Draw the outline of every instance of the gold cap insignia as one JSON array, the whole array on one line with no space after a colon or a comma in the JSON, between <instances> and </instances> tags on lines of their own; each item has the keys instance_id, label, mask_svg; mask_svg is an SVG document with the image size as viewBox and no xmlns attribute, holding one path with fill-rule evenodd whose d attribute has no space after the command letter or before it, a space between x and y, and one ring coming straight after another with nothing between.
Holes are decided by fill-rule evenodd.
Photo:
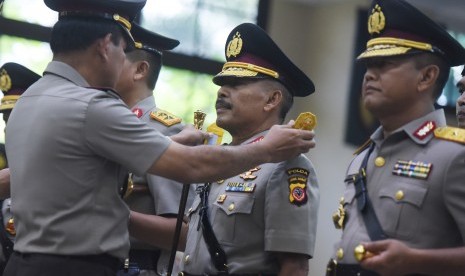
<instances>
[{"instance_id":1,"label":"gold cap insignia","mask_svg":"<svg viewBox=\"0 0 465 276\"><path fill-rule=\"evenodd\" d=\"M372 11L371 15L369 16L368 23L368 32L372 35L375 33L379 34L385 27L386 24L385 19L384 13L381 11L381 7L377 4L376 4Z\"/></svg>"},{"instance_id":2,"label":"gold cap insignia","mask_svg":"<svg viewBox=\"0 0 465 276\"><path fill-rule=\"evenodd\" d=\"M11 79L6 70L4 69L2 69L0 73L0 89L5 92L6 92L11 89L12 84Z\"/></svg>"},{"instance_id":3,"label":"gold cap insignia","mask_svg":"<svg viewBox=\"0 0 465 276\"><path fill-rule=\"evenodd\" d=\"M303 112L302 114L301 112L295 121L293 128L300 129L309 130L313 130L317 123L317 118L313 113L309 112Z\"/></svg>"},{"instance_id":4,"label":"gold cap insignia","mask_svg":"<svg viewBox=\"0 0 465 276\"><path fill-rule=\"evenodd\" d=\"M232 57L230 56L236 57L241 51L243 43L243 41L240 36L241 36L239 32L236 32L232 39L228 44L226 52L227 59L228 58Z\"/></svg>"}]
</instances>

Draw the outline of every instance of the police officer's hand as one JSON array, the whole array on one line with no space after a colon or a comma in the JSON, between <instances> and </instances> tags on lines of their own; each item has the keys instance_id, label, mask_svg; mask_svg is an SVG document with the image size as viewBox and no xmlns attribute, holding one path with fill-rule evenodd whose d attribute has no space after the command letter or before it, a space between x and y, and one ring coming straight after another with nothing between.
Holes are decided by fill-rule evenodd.
<instances>
[{"instance_id":1,"label":"police officer's hand","mask_svg":"<svg viewBox=\"0 0 465 276\"><path fill-rule=\"evenodd\" d=\"M403 243L399 241L390 239L381 241L366 243L363 244L367 251L374 255L364 259L361 263L361 266L368 270L372 270L383 276L394 276L405 275L415 273L415 271L410 271L412 267L411 258L410 259L412 249L407 246Z\"/></svg>"},{"instance_id":2,"label":"police officer's hand","mask_svg":"<svg viewBox=\"0 0 465 276\"><path fill-rule=\"evenodd\" d=\"M7 198L10 197L10 173L9 168L5 168L5 169L0 170L0 199L2 200Z\"/></svg>"},{"instance_id":3,"label":"police officer's hand","mask_svg":"<svg viewBox=\"0 0 465 276\"><path fill-rule=\"evenodd\" d=\"M299 154L308 152L310 149L315 147L315 141L313 140L315 133L311 131L292 128L294 121L292 120L286 125L277 125L273 126L264 138L262 142L268 149L270 154L271 162L278 162L290 159L298 155Z\"/></svg>"},{"instance_id":4,"label":"police officer's hand","mask_svg":"<svg viewBox=\"0 0 465 276\"><path fill-rule=\"evenodd\" d=\"M209 137L209 134L204 131L202 131L197 129L192 125L186 125L182 131L177 134L170 136L171 139L176 142L185 145L189 146L193 146L203 144L205 140Z\"/></svg>"}]
</instances>

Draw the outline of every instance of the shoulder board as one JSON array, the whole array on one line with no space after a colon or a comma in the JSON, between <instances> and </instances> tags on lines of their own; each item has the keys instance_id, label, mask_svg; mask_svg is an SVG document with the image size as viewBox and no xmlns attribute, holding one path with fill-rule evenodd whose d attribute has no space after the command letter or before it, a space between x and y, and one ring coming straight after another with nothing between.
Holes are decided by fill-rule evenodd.
<instances>
[{"instance_id":1,"label":"shoulder board","mask_svg":"<svg viewBox=\"0 0 465 276\"><path fill-rule=\"evenodd\" d=\"M357 155L359 154L368 147L371 143L372 142L371 139L368 139L365 143L360 146L353 154L353 155Z\"/></svg>"},{"instance_id":2,"label":"shoulder board","mask_svg":"<svg viewBox=\"0 0 465 276\"><path fill-rule=\"evenodd\" d=\"M441 139L455 142L463 144L465 144L465 129L458 128L454 127L450 127L449 126L445 127L442 127L436 128L434 132L434 136L439 139Z\"/></svg>"},{"instance_id":3,"label":"shoulder board","mask_svg":"<svg viewBox=\"0 0 465 276\"><path fill-rule=\"evenodd\" d=\"M179 123L183 120L182 119L166 111L159 109L160 110L153 111L150 113L150 117L155 120L161 123L166 126L171 126Z\"/></svg>"}]
</instances>

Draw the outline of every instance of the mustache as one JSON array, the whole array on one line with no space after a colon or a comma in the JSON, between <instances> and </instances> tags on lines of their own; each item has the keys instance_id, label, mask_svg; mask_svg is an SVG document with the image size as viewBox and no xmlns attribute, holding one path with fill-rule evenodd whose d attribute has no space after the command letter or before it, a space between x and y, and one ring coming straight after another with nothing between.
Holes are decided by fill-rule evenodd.
<instances>
[{"instance_id":1,"label":"mustache","mask_svg":"<svg viewBox=\"0 0 465 276\"><path fill-rule=\"evenodd\" d=\"M231 109L232 107L233 106L229 103L221 99L217 99L215 106L216 109L221 108Z\"/></svg>"}]
</instances>

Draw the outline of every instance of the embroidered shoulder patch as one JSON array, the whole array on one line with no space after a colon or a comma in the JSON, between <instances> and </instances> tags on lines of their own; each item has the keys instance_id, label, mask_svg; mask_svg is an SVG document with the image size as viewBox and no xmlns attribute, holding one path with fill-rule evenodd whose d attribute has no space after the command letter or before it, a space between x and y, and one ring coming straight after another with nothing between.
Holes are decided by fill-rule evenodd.
<instances>
[{"instance_id":1,"label":"embroidered shoulder patch","mask_svg":"<svg viewBox=\"0 0 465 276\"><path fill-rule=\"evenodd\" d=\"M166 126L171 126L179 123L183 120L182 119L166 111L162 110L156 110L158 111L153 111L150 113L150 117L155 120L161 123Z\"/></svg>"},{"instance_id":2,"label":"embroidered shoulder patch","mask_svg":"<svg viewBox=\"0 0 465 276\"><path fill-rule=\"evenodd\" d=\"M307 190L307 177L299 176L293 176L288 179L289 187L289 199L290 203L299 206L306 204L308 199Z\"/></svg>"},{"instance_id":3,"label":"embroidered shoulder patch","mask_svg":"<svg viewBox=\"0 0 465 276\"><path fill-rule=\"evenodd\" d=\"M448 127L442 127L436 128L434 132L434 136L439 139L441 139L455 142L463 144L465 144L465 129L458 128L452 127L446 126Z\"/></svg>"}]
</instances>

